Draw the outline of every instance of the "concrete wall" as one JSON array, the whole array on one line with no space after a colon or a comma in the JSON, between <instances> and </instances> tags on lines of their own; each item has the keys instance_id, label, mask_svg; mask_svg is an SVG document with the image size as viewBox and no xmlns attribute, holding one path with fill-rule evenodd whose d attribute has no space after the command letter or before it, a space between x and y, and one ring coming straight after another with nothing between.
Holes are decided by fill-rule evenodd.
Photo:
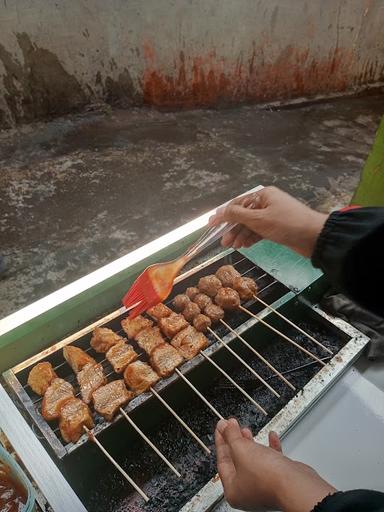
<instances>
[{"instance_id":1,"label":"concrete wall","mask_svg":"<svg viewBox=\"0 0 384 512\"><path fill-rule=\"evenodd\" d=\"M210 106L245 101L260 102L349 90L362 85L381 81L384 74L384 2L380 0L61 0L2 0L0 6L0 126L61 114L101 100L122 105L145 104L170 107Z\"/></svg>"}]
</instances>

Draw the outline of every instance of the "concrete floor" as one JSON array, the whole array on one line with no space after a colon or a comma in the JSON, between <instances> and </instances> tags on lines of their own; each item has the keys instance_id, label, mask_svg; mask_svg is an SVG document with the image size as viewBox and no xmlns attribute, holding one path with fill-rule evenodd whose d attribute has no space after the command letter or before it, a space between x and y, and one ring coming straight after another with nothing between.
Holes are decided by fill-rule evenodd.
<instances>
[{"instance_id":1,"label":"concrete floor","mask_svg":"<svg viewBox=\"0 0 384 512\"><path fill-rule=\"evenodd\" d=\"M0 317L5 316L193 218L207 210L258 184L275 184L324 211L347 203L356 186L384 108L382 96L348 99L287 110L269 111L256 106L216 111L186 111L173 113L142 109L118 111L99 110L0 133L0 247L7 260L8 270L0 281Z\"/></svg>"}]
</instances>

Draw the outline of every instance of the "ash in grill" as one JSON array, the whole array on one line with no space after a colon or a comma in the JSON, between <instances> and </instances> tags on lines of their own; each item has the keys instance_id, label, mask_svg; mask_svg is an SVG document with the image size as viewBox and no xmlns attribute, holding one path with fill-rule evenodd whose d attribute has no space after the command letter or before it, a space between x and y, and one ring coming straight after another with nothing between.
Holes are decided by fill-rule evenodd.
<instances>
[{"instance_id":1,"label":"ash in grill","mask_svg":"<svg viewBox=\"0 0 384 512\"><path fill-rule=\"evenodd\" d=\"M213 298L218 289L214 279L215 294L205 276L213 274L225 263L232 263L241 276L252 277L257 283L259 294L244 304L246 309L231 311L208 332L209 347L200 355L182 365L179 371L155 385L153 392L145 393L132 400L124 409L131 424L151 431L150 437L167 461L172 461L175 473L181 472L182 480L174 478L165 464L160 466L158 454L118 415L111 424L98 414L94 415L95 425L94 434L100 438L111 454L138 484L144 487L151 500L146 506L120 475L111 470L106 477L98 474L92 464L87 477L114 488L116 503L104 503L101 488L87 493L90 510L110 510L123 509L128 505L144 510L177 510L215 473L214 457L206 454L202 447L213 451L213 429L218 416L236 415L255 432L268 422L304 384L318 371L323 358L329 359L329 354L320 347L319 341L334 352L340 348L340 339L320 332L313 333L310 325L301 332L276 318L269 322L280 336L271 339L265 320L251 315L268 312L269 304L288 295L290 290L236 251L225 258L219 258L195 272L191 272L175 286L174 297L188 289L188 301L194 301L199 292L208 290ZM85 435L75 444L63 442L57 426L52 427L42 420L40 414L41 400L27 384L28 373L37 360L50 361L57 375L75 386L75 394L79 394L75 376L62 356L62 346L58 344L57 349L44 352L16 372L7 373L6 379L18 395L34 422L57 455L64 459L62 464L76 475L75 453L80 447L87 452L87 457L96 459L102 456ZM81 348L101 365L108 380L120 379L103 353L96 352L97 342L90 344L91 335L87 334L75 340L72 345ZM137 341L129 340L142 363L149 361L146 351L146 340L131 331ZM118 317L102 326L115 330L117 340L108 340L112 350L125 334L119 327L122 316ZM193 431L200 443L186 432L179 419L175 419L175 410ZM174 414L166 417L169 412L157 398L160 394L172 408ZM152 319L161 323L163 312L161 310L149 312ZM304 353L291 344L285 343L287 339L299 344L308 352ZM250 336L257 325L259 334L257 342ZM305 366L300 370L285 376L283 372ZM119 434L118 450L111 440ZM201 281L205 290L196 290L195 285ZM313 354L317 361L309 360L308 353ZM230 349L222 349L231 341ZM269 339L269 346L260 346ZM268 411L268 418L259 411ZM147 316L148 327L153 324ZM306 330L311 337L303 335ZM113 435L109 435L112 424ZM152 420L148 421L149 410ZM172 307L172 297L168 305ZM155 421L163 417L163 422Z\"/></svg>"},{"instance_id":2,"label":"ash in grill","mask_svg":"<svg viewBox=\"0 0 384 512\"><path fill-rule=\"evenodd\" d=\"M161 510L178 511L216 472L213 431L217 420L186 385L180 391L187 406L177 405L180 400L167 398L183 419L212 450L213 455L207 457L183 430L179 423L169 415L159 424L146 430L151 439L182 473L182 481L172 475L166 467L159 465L155 454L143 443L128 445L129 455L118 458L119 462L137 482L145 482L144 489L151 498L145 506L134 491L128 496L122 497L127 485L116 471L109 473L106 479L102 479L101 486L90 495L89 509L96 512L118 510L143 510L153 512ZM254 433L260 430L289 400L293 394L277 377L272 377L261 362L256 358L247 358L250 365L271 383L281 395L281 400L267 392L263 386L250 376L249 372L239 364L235 364L228 372L254 399L262 404L269 412L269 418L257 412L250 402L244 397L217 371L210 374L214 385L198 386L212 405L228 417L232 415L241 418L242 425L251 427ZM266 333L266 344L263 348L263 354L277 367L286 375L297 389L301 389L318 371L319 365L315 362L308 362L308 358L293 347ZM299 326L307 330L328 347L336 351L344 344L334 333L327 332L318 325L299 323ZM286 333L307 348L311 348L311 344L293 329L288 329ZM115 502L111 504L103 498L109 488L114 488ZM321 357L321 350L315 351ZM198 385L198 376L194 382Z\"/></svg>"}]
</instances>

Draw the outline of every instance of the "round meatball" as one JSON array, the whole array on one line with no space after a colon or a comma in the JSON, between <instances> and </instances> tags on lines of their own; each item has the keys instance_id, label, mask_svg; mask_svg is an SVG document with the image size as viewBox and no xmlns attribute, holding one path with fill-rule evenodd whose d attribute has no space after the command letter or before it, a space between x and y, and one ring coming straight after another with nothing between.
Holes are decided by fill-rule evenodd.
<instances>
[{"instance_id":1,"label":"round meatball","mask_svg":"<svg viewBox=\"0 0 384 512\"><path fill-rule=\"evenodd\" d=\"M217 305L212 303L205 307L204 314L209 317L213 325L214 324L218 322L222 319L224 318L224 310L220 307Z\"/></svg>"},{"instance_id":2,"label":"round meatball","mask_svg":"<svg viewBox=\"0 0 384 512\"><path fill-rule=\"evenodd\" d=\"M195 303L190 301L189 302L185 307L182 312L182 314L184 317L188 322L192 322L195 317L201 313L199 306Z\"/></svg>"},{"instance_id":3,"label":"round meatball","mask_svg":"<svg viewBox=\"0 0 384 512\"><path fill-rule=\"evenodd\" d=\"M221 282L224 287L233 287L234 280L237 278L241 277L241 274L231 265L224 265L217 270L215 275Z\"/></svg>"},{"instance_id":4,"label":"round meatball","mask_svg":"<svg viewBox=\"0 0 384 512\"><path fill-rule=\"evenodd\" d=\"M199 279L198 287L201 293L203 293L211 297L214 297L222 286L221 281L214 275L209 275L203 277Z\"/></svg>"},{"instance_id":5,"label":"round meatball","mask_svg":"<svg viewBox=\"0 0 384 512\"><path fill-rule=\"evenodd\" d=\"M187 295L183 294L179 294L175 296L173 300L173 305L176 310L176 311L180 312L184 310L184 309L190 301L189 297Z\"/></svg>"},{"instance_id":6,"label":"round meatball","mask_svg":"<svg viewBox=\"0 0 384 512\"><path fill-rule=\"evenodd\" d=\"M250 300L256 295L258 290L256 282L252 278L246 277L239 277L241 278L236 278L234 282L233 287L239 294L241 300Z\"/></svg>"},{"instance_id":7,"label":"round meatball","mask_svg":"<svg viewBox=\"0 0 384 512\"><path fill-rule=\"evenodd\" d=\"M240 299L239 295L237 291L230 288L226 287L220 289L217 294L214 300L216 304L225 310L232 310L237 309L240 305Z\"/></svg>"},{"instance_id":8,"label":"round meatball","mask_svg":"<svg viewBox=\"0 0 384 512\"><path fill-rule=\"evenodd\" d=\"M194 298L193 301L198 305L201 310L204 310L207 305L212 303L212 302L211 298L207 295L202 293L198 293Z\"/></svg>"},{"instance_id":9,"label":"round meatball","mask_svg":"<svg viewBox=\"0 0 384 512\"><path fill-rule=\"evenodd\" d=\"M207 316L204 314L198 314L193 320L193 324L196 329L200 332L206 332L208 328L210 328L212 324L211 319Z\"/></svg>"},{"instance_id":10,"label":"round meatball","mask_svg":"<svg viewBox=\"0 0 384 512\"><path fill-rule=\"evenodd\" d=\"M195 296L199 293L199 289L195 287L188 287L185 292L189 299L192 300L193 300Z\"/></svg>"}]
</instances>

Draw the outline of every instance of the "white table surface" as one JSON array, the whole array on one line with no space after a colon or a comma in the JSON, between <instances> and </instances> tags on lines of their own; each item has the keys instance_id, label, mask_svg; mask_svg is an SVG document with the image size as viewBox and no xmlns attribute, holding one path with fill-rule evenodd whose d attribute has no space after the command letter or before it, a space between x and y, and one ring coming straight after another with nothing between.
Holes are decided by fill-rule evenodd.
<instances>
[{"instance_id":1,"label":"white table surface","mask_svg":"<svg viewBox=\"0 0 384 512\"><path fill-rule=\"evenodd\" d=\"M315 468L322 476L340 490L359 488L366 488L384 491L384 362L369 362L362 356L295 427L283 440L284 452L290 457L308 464ZM234 510L225 501L214 509L221 512Z\"/></svg>"}]
</instances>

